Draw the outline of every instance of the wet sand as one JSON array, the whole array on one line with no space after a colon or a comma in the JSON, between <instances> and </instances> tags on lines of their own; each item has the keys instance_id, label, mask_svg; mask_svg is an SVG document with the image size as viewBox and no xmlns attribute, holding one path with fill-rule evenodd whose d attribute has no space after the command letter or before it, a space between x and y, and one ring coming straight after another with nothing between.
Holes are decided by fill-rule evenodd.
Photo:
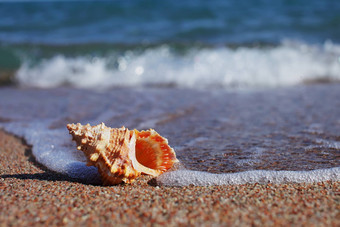
<instances>
[{"instance_id":1,"label":"wet sand","mask_svg":"<svg viewBox=\"0 0 340 227\"><path fill-rule=\"evenodd\" d=\"M311 184L291 184L273 185L247 184L243 185L198 187L194 186L182 187L170 187L156 186L150 177L145 177L130 185L122 185L106 187L79 182L68 177L48 171L35 162L29 147L20 139L0 130L0 185L1 191L0 220L1 226L55 226L65 225L69 226L96 225L131 225L142 224L146 226L155 226L159 225L180 226L194 225L201 226L224 226L228 225L261 226L340 226L340 209L339 182L326 182Z\"/></svg>"}]
</instances>

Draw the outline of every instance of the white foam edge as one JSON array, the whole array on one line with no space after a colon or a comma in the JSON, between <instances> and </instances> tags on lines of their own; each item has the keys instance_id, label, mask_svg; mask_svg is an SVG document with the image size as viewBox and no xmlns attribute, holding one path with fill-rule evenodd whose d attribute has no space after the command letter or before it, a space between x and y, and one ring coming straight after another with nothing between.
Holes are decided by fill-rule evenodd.
<instances>
[{"instance_id":1,"label":"white foam edge","mask_svg":"<svg viewBox=\"0 0 340 227\"><path fill-rule=\"evenodd\" d=\"M334 167L334 168L305 171L285 171L263 170L256 170L233 173L215 174L206 172L187 170L178 170L165 173L156 178L158 185L171 186L187 186L191 185L198 186L227 185L237 185L251 183L256 183L265 184L272 183L276 184L291 183L313 183L327 181L340 181L340 167Z\"/></svg>"},{"instance_id":2,"label":"white foam edge","mask_svg":"<svg viewBox=\"0 0 340 227\"><path fill-rule=\"evenodd\" d=\"M101 181L97 170L94 166L86 166L85 158L82 153L71 147L66 143L71 142L71 138L68 134L66 129L48 129L48 120L44 121L40 120L28 123L16 122L4 123L0 124L3 129L18 136L25 138L27 143L33 145L32 149L32 153L36 161L53 171L68 175L73 178L86 180L90 182L97 183ZM321 169L306 171L285 171L257 170L233 173L216 174L205 172L182 169L165 173L156 178L159 185L170 186L185 186L192 185L199 186L222 185L233 185L251 183L262 183L260 184L273 183L279 184L284 183L310 183L326 181L340 181L340 166L328 169Z\"/></svg>"},{"instance_id":3,"label":"white foam edge","mask_svg":"<svg viewBox=\"0 0 340 227\"><path fill-rule=\"evenodd\" d=\"M36 161L51 170L59 173L67 175L72 178L86 180L89 182L97 183L101 182L97 168L92 166L86 166L86 159L83 154L71 146L67 146L69 142L71 145L71 138L68 134L66 129L50 129L46 126L50 125L47 120L40 120L28 123L16 122L6 123L0 124L3 129L8 132L24 138L27 144L33 145L32 148L32 153Z\"/></svg>"}]
</instances>

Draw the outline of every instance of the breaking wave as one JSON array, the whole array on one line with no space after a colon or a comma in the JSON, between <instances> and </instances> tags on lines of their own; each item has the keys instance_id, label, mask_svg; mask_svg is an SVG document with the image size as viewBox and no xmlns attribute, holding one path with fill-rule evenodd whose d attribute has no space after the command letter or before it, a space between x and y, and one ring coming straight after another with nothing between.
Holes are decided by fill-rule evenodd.
<instances>
[{"instance_id":1,"label":"breaking wave","mask_svg":"<svg viewBox=\"0 0 340 227\"><path fill-rule=\"evenodd\" d=\"M19 85L26 86L47 88L67 85L82 88L99 89L115 87L146 86L170 86L190 88L207 88L212 87L233 88L276 87L297 85L308 82L329 82L340 81L340 45L330 42L326 42L322 45L313 45L288 41L277 46L263 47L249 47L241 46L236 48L226 47L203 48L193 47L183 53L176 52L168 45L149 48L139 52L128 50L120 54L114 53L107 56L90 56L86 55L70 56L60 54L47 58L41 59L33 64L30 60L24 60L16 73L15 78Z\"/></svg>"}]
</instances>

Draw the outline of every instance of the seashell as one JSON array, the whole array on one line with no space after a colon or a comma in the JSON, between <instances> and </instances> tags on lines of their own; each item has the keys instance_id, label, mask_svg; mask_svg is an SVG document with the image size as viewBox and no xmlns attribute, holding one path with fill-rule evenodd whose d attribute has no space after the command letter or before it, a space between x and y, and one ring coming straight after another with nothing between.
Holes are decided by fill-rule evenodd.
<instances>
[{"instance_id":1,"label":"seashell","mask_svg":"<svg viewBox=\"0 0 340 227\"><path fill-rule=\"evenodd\" d=\"M172 167L174 163L178 162L174 150L168 145L168 141L152 129L146 131L130 130L124 127L120 128L114 128L106 127L104 123L94 126L78 124L68 124L67 127L77 145L77 149L83 151L87 159L87 165L97 167L102 179L104 185L110 185L118 184L123 182L127 183L131 183L143 173L154 176L158 176Z\"/></svg>"}]
</instances>

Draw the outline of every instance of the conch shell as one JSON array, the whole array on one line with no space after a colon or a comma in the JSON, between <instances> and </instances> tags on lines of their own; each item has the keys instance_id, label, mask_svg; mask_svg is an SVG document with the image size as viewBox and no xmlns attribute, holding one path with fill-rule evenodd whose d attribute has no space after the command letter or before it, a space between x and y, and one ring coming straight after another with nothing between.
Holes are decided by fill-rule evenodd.
<instances>
[{"instance_id":1,"label":"conch shell","mask_svg":"<svg viewBox=\"0 0 340 227\"><path fill-rule=\"evenodd\" d=\"M127 183L131 183L143 173L154 176L158 176L172 167L174 163L178 162L174 150L168 145L168 141L152 129L146 131L130 130L124 127L120 128L114 128L106 127L104 123L95 126L76 124L68 124L67 127L70 133L77 144L77 149L83 151L87 159L87 165L97 167L102 179L104 185L115 185L123 182Z\"/></svg>"}]
</instances>

